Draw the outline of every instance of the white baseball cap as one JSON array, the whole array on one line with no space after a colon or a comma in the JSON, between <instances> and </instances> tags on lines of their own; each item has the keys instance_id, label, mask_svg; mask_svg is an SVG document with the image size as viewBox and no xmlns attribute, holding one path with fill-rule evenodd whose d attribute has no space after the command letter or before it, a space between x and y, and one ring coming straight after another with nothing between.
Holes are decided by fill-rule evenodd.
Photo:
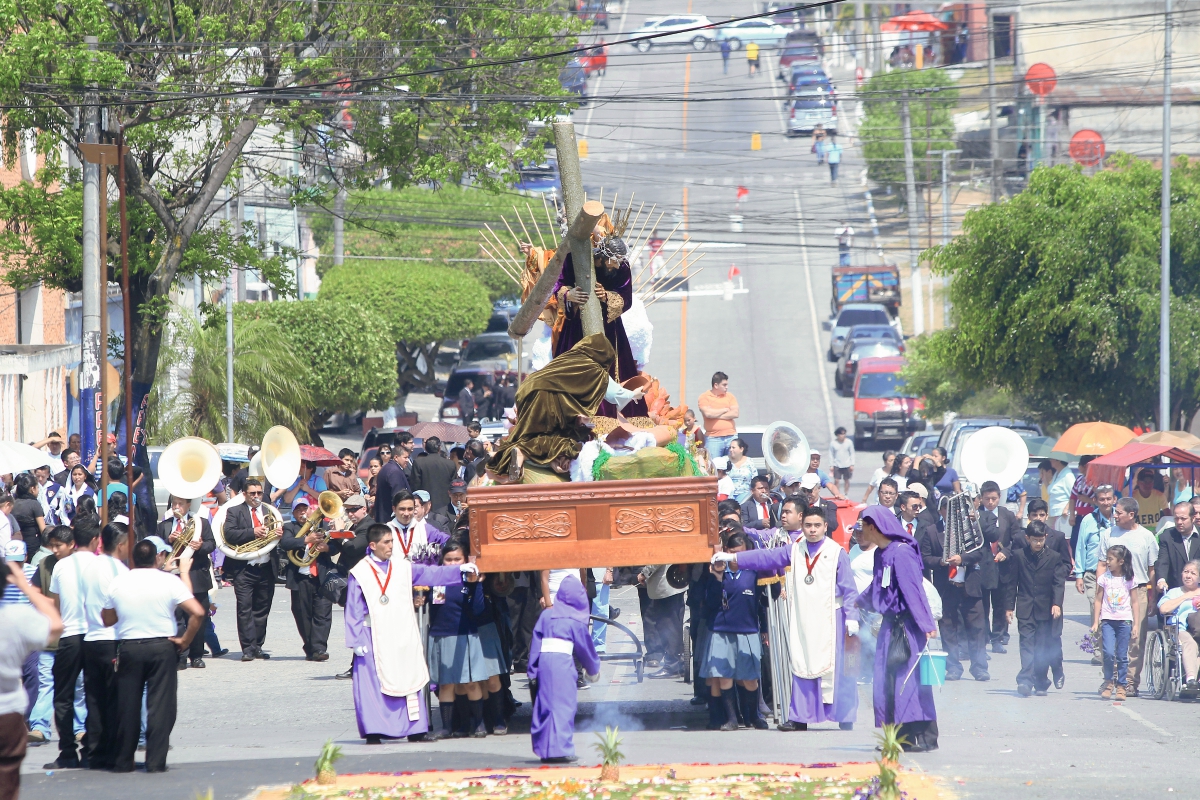
<instances>
[{"instance_id":1,"label":"white baseball cap","mask_svg":"<svg viewBox=\"0 0 1200 800\"><path fill-rule=\"evenodd\" d=\"M924 500L928 500L928 491L924 484L917 482L913 482L908 484L906 491L916 494Z\"/></svg>"},{"instance_id":2,"label":"white baseball cap","mask_svg":"<svg viewBox=\"0 0 1200 800\"><path fill-rule=\"evenodd\" d=\"M801 487L805 489L812 489L817 488L820 484L820 477L815 473L805 473L800 480Z\"/></svg>"}]
</instances>

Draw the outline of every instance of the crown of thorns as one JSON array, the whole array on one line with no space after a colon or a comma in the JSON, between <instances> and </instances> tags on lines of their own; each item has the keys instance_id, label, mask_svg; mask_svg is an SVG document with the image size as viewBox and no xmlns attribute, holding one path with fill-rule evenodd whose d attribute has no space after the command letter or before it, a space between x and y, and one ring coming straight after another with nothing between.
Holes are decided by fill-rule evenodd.
<instances>
[{"instance_id":1,"label":"crown of thorns","mask_svg":"<svg viewBox=\"0 0 1200 800\"><path fill-rule=\"evenodd\" d=\"M594 249L595 254L606 259L611 258L622 260L628 257L628 247L624 241L623 236L628 226L631 214L631 210L622 211L615 211L611 217L611 229Z\"/></svg>"}]
</instances>

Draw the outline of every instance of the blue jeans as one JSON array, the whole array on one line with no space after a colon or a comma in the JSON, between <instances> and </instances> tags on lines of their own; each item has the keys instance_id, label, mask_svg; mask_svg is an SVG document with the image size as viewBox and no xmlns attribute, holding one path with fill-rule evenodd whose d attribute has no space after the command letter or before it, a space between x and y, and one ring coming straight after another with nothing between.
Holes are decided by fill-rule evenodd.
<instances>
[{"instance_id":1,"label":"blue jeans","mask_svg":"<svg viewBox=\"0 0 1200 800\"><path fill-rule=\"evenodd\" d=\"M1105 682L1113 679L1114 660L1116 668L1115 686L1125 686L1127 678L1128 662L1128 653L1132 626L1132 622L1127 620L1106 620L1101 620L1101 626L1103 657L1103 674Z\"/></svg>"},{"instance_id":2,"label":"blue jeans","mask_svg":"<svg viewBox=\"0 0 1200 800\"><path fill-rule=\"evenodd\" d=\"M54 662L54 651L42 651L38 657L38 672L39 686L37 698L29 711L29 729L43 732L50 739L53 722L53 681L52 670ZM74 706L74 730L76 734L85 729L86 709L82 671L76 683Z\"/></svg>"},{"instance_id":3,"label":"blue jeans","mask_svg":"<svg viewBox=\"0 0 1200 800\"><path fill-rule=\"evenodd\" d=\"M705 446L710 457L714 458L728 455L729 447L730 443L736 438L736 434L717 437L710 436L705 439Z\"/></svg>"},{"instance_id":4,"label":"blue jeans","mask_svg":"<svg viewBox=\"0 0 1200 800\"><path fill-rule=\"evenodd\" d=\"M610 585L599 583L597 587L597 596L592 602L592 614L597 616L608 617L609 611ZM593 621L591 630L592 640L597 652L602 653L606 652L606 638L607 624Z\"/></svg>"}]
</instances>

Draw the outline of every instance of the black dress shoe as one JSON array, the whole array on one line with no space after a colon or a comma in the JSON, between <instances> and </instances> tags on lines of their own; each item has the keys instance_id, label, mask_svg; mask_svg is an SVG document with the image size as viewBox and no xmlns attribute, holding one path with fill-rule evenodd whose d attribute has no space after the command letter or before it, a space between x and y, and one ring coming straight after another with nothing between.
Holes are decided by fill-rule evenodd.
<instances>
[{"instance_id":1,"label":"black dress shoe","mask_svg":"<svg viewBox=\"0 0 1200 800\"><path fill-rule=\"evenodd\" d=\"M548 764L560 764L573 763L578 760L578 756L562 756L558 757L541 758L541 762Z\"/></svg>"},{"instance_id":2,"label":"black dress shoe","mask_svg":"<svg viewBox=\"0 0 1200 800\"><path fill-rule=\"evenodd\" d=\"M1019 684L1017 688L1018 693L1023 697L1027 697L1031 695L1032 691L1032 686L1025 684Z\"/></svg>"},{"instance_id":3,"label":"black dress shoe","mask_svg":"<svg viewBox=\"0 0 1200 800\"><path fill-rule=\"evenodd\" d=\"M253 651L244 651L242 655L240 660L243 662L249 662L255 660L255 655Z\"/></svg>"},{"instance_id":4,"label":"black dress shoe","mask_svg":"<svg viewBox=\"0 0 1200 800\"><path fill-rule=\"evenodd\" d=\"M188 669L188 661L186 656L180 656L177 662L177 670L180 671Z\"/></svg>"},{"instance_id":5,"label":"black dress shoe","mask_svg":"<svg viewBox=\"0 0 1200 800\"><path fill-rule=\"evenodd\" d=\"M1055 688L1060 690L1064 687L1065 683L1065 675L1060 675L1054 678L1054 684Z\"/></svg>"},{"instance_id":6,"label":"black dress shoe","mask_svg":"<svg viewBox=\"0 0 1200 800\"><path fill-rule=\"evenodd\" d=\"M808 731L808 723L799 723L788 720L778 725L777 727L779 731L787 732L800 731Z\"/></svg>"},{"instance_id":7,"label":"black dress shoe","mask_svg":"<svg viewBox=\"0 0 1200 800\"><path fill-rule=\"evenodd\" d=\"M206 668L206 664L202 658L198 657L190 660L190 666L193 668L202 669Z\"/></svg>"},{"instance_id":8,"label":"black dress shoe","mask_svg":"<svg viewBox=\"0 0 1200 800\"><path fill-rule=\"evenodd\" d=\"M609 613L609 620L616 620L620 616L621 610L620 608L610 608Z\"/></svg>"},{"instance_id":9,"label":"black dress shoe","mask_svg":"<svg viewBox=\"0 0 1200 800\"><path fill-rule=\"evenodd\" d=\"M260 649L255 651L255 658L263 660L269 660L272 656L268 653L267 653Z\"/></svg>"},{"instance_id":10,"label":"black dress shoe","mask_svg":"<svg viewBox=\"0 0 1200 800\"><path fill-rule=\"evenodd\" d=\"M323 662L328 661L329 657L328 653L316 653L310 659L316 662Z\"/></svg>"},{"instance_id":11,"label":"black dress shoe","mask_svg":"<svg viewBox=\"0 0 1200 800\"><path fill-rule=\"evenodd\" d=\"M339 673L334 677L339 680L347 680L352 679L353 675L353 669L351 668L342 673Z\"/></svg>"},{"instance_id":12,"label":"black dress shoe","mask_svg":"<svg viewBox=\"0 0 1200 800\"><path fill-rule=\"evenodd\" d=\"M671 678L682 677L682 671L681 667L672 665L665 665L660 669L648 676L652 678Z\"/></svg>"},{"instance_id":13,"label":"black dress shoe","mask_svg":"<svg viewBox=\"0 0 1200 800\"><path fill-rule=\"evenodd\" d=\"M991 649L991 653L1002 654L1006 654L1007 650L1004 646L997 642L992 644Z\"/></svg>"},{"instance_id":14,"label":"black dress shoe","mask_svg":"<svg viewBox=\"0 0 1200 800\"><path fill-rule=\"evenodd\" d=\"M44 765L43 769L48 770L71 769L76 769L81 768L81 763L77 758L68 760L64 759L60 758Z\"/></svg>"},{"instance_id":15,"label":"black dress shoe","mask_svg":"<svg viewBox=\"0 0 1200 800\"><path fill-rule=\"evenodd\" d=\"M1036 697L1037 696L1048 696L1048 691L1045 689L1036 689L1034 693Z\"/></svg>"},{"instance_id":16,"label":"black dress shoe","mask_svg":"<svg viewBox=\"0 0 1200 800\"><path fill-rule=\"evenodd\" d=\"M218 658L222 657L230 652L228 648L222 648L215 652L211 652L211 657Z\"/></svg>"},{"instance_id":17,"label":"black dress shoe","mask_svg":"<svg viewBox=\"0 0 1200 800\"><path fill-rule=\"evenodd\" d=\"M705 697L693 697L690 702L690 705L697 706L703 706L707 705L708 701Z\"/></svg>"},{"instance_id":18,"label":"black dress shoe","mask_svg":"<svg viewBox=\"0 0 1200 800\"><path fill-rule=\"evenodd\" d=\"M947 673L945 677L945 681L957 681L962 679L962 672L956 673Z\"/></svg>"},{"instance_id":19,"label":"black dress shoe","mask_svg":"<svg viewBox=\"0 0 1200 800\"><path fill-rule=\"evenodd\" d=\"M990 681L990 674L987 672L982 672L978 673L971 673L974 679L979 682L985 682Z\"/></svg>"},{"instance_id":20,"label":"black dress shoe","mask_svg":"<svg viewBox=\"0 0 1200 800\"><path fill-rule=\"evenodd\" d=\"M853 730L854 726L854 722L839 722L839 729L845 731L849 731Z\"/></svg>"},{"instance_id":21,"label":"black dress shoe","mask_svg":"<svg viewBox=\"0 0 1200 800\"><path fill-rule=\"evenodd\" d=\"M382 740L381 735L370 734L365 736L365 743L368 745L378 745L382 744Z\"/></svg>"}]
</instances>

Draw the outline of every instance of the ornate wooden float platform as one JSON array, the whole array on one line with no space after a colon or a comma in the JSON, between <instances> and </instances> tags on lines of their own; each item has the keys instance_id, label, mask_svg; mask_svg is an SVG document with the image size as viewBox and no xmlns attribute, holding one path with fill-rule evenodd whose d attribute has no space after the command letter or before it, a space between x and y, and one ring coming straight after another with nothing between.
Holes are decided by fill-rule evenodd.
<instances>
[{"instance_id":1,"label":"ornate wooden float platform","mask_svg":"<svg viewBox=\"0 0 1200 800\"><path fill-rule=\"evenodd\" d=\"M510 485L470 488L468 492L472 550L480 571L486 572L707 562L720 541L717 506L717 480L713 476L576 483Z\"/></svg>"}]
</instances>

